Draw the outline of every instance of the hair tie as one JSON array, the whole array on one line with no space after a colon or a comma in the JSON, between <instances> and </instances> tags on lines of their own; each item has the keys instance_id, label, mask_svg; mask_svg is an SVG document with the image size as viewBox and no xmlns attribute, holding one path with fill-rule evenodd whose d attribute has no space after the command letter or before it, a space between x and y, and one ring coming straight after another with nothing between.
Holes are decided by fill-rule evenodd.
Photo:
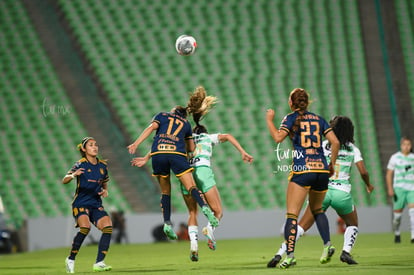
<instances>
[{"instance_id":1,"label":"hair tie","mask_svg":"<svg viewBox=\"0 0 414 275\"><path fill-rule=\"evenodd\" d=\"M83 137L81 144L80 143L81 147L79 147L85 149L85 147L86 143L90 140L94 140L94 138L92 137L85 137L84 139Z\"/></svg>"}]
</instances>

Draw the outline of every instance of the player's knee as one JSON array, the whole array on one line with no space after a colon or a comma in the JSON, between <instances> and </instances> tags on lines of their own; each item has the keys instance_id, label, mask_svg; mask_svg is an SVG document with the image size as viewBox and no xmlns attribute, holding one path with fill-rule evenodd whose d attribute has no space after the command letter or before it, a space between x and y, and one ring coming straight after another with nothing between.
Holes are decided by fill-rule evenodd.
<instances>
[{"instance_id":1,"label":"player's knee","mask_svg":"<svg viewBox=\"0 0 414 275\"><path fill-rule=\"evenodd\" d=\"M313 215L314 216L324 213L323 209L321 208L317 208L319 209L315 209L311 211Z\"/></svg>"},{"instance_id":2,"label":"player's knee","mask_svg":"<svg viewBox=\"0 0 414 275\"><path fill-rule=\"evenodd\" d=\"M112 234L113 230L113 228L111 224L110 226L106 226L101 229L102 233L111 234Z\"/></svg>"},{"instance_id":3,"label":"player's knee","mask_svg":"<svg viewBox=\"0 0 414 275\"><path fill-rule=\"evenodd\" d=\"M90 227L80 227L80 228L79 232L84 235L85 235L85 236L89 234L90 230Z\"/></svg>"},{"instance_id":4,"label":"player's knee","mask_svg":"<svg viewBox=\"0 0 414 275\"><path fill-rule=\"evenodd\" d=\"M213 209L212 207L212 211L213 211L216 218L220 220L223 216L223 212L221 208L219 208Z\"/></svg>"}]
</instances>

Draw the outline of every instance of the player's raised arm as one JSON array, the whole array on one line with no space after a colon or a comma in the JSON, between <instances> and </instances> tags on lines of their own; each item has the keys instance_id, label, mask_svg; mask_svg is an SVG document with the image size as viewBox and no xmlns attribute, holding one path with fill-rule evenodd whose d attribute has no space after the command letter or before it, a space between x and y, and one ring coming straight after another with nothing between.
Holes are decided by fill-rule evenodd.
<instances>
[{"instance_id":1,"label":"player's raised arm","mask_svg":"<svg viewBox=\"0 0 414 275\"><path fill-rule=\"evenodd\" d=\"M149 137L151 133L157 129L158 129L159 126L158 123L154 122L152 122L141 134L131 145L127 146L128 150L130 154L134 154L138 146L145 140Z\"/></svg>"},{"instance_id":2,"label":"player's raised arm","mask_svg":"<svg viewBox=\"0 0 414 275\"><path fill-rule=\"evenodd\" d=\"M276 128L273 122L273 121L275 114L274 110L272 109L268 109L266 113L266 123L269 131L274 141L278 143L282 142L286 137L289 134L285 131L282 131Z\"/></svg>"},{"instance_id":3,"label":"player's raised arm","mask_svg":"<svg viewBox=\"0 0 414 275\"><path fill-rule=\"evenodd\" d=\"M252 156L248 154L240 144L236 138L230 134L219 134L218 137L220 141L220 142L224 142L228 141L240 152L242 156L242 160L249 163L252 163L254 159L253 158Z\"/></svg>"}]
</instances>

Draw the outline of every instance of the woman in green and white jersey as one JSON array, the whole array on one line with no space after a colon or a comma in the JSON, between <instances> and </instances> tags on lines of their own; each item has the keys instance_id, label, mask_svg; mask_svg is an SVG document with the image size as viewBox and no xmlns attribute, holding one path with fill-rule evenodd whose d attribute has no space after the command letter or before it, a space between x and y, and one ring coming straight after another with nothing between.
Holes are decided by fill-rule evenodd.
<instances>
[{"instance_id":1,"label":"woman in green and white jersey","mask_svg":"<svg viewBox=\"0 0 414 275\"><path fill-rule=\"evenodd\" d=\"M387 166L386 180L389 197L393 198L393 229L395 236L394 240L396 244L401 242L400 233L400 228L402 213L405 206L408 205L408 209L411 226L411 243L414 243L414 155L412 152L412 147L411 140L406 137L402 137L400 144L400 151L392 155Z\"/></svg>"},{"instance_id":2,"label":"woman in green and white jersey","mask_svg":"<svg viewBox=\"0 0 414 275\"><path fill-rule=\"evenodd\" d=\"M349 264L358 264L352 257L350 253L355 243L358 233L358 220L357 213L351 193L350 171L354 162L366 186L366 192L371 193L374 188L370 183L369 179L369 175L366 169L360 150L354 144L354 127L352 122L347 116L336 116L330 121L330 125L341 144L334 169L334 173L329 180L328 191L322 205L324 212L331 206L345 222L346 228L344 235L344 242L340 260ZM297 234L297 238L303 235L314 223L314 218L308 206L299 222ZM279 250L273 258L268 262L268 267L275 267L280 260L286 249L283 243ZM323 144L324 154L329 164L330 150L330 146L327 140Z\"/></svg>"},{"instance_id":3,"label":"woman in green and white jersey","mask_svg":"<svg viewBox=\"0 0 414 275\"><path fill-rule=\"evenodd\" d=\"M243 161L249 163L253 162L253 157L247 153L237 140L237 139L230 134L223 134L217 133L213 134L209 134L205 126L198 124L202 114L192 114L196 125L193 129L193 137L196 147L189 164L194 168L193 175L199 190L203 193L205 198L217 219L220 220L223 215L222 204L211 165L211 159L214 146L224 142L229 141L240 153ZM190 258L193 262L198 260L198 233L197 210L197 205L194 200L182 186L183 196L189 211L188 225L188 229L190 240ZM203 235L207 238L208 247L212 250L216 250L216 242L214 236L215 227L209 223L202 230Z\"/></svg>"}]
</instances>

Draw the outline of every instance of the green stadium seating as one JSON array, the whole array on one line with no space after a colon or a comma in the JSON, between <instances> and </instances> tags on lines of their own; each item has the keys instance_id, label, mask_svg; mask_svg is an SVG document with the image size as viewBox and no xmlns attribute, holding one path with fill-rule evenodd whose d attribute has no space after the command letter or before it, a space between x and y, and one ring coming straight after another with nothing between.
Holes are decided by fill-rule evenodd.
<instances>
[{"instance_id":1,"label":"green stadium seating","mask_svg":"<svg viewBox=\"0 0 414 275\"><path fill-rule=\"evenodd\" d=\"M324 116L328 120L338 114L350 116L356 127L356 143L361 149L374 182L378 183L377 192L368 200L357 183L353 192L360 205L385 204L379 157L365 68L357 5L356 1L256 1L240 0L199 2L189 1L161 1L143 2L126 1L121 4L110 1L84 1L77 0L58 2L83 52L116 110L131 137L135 138L138 129L144 129L153 115L160 110L167 111L176 104L185 104L188 92L198 85L203 84L209 93L219 97L220 102L204 121L211 132L232 133L255 158L256 162L248 167L240 161L237 151L230 145L220 145L214 150L214 170L225 208L232 210L264 208L283 207L287 177L286 173L273 173L277 164L273 150L277 147L267 133L264 117L266 108L273 107L277 111L276 125L288 110L287 101L288 93L295 87L303 87L309 90L314 101L311 110ZM174 50L175 37L183 33L190 33L196 37L199 45L196 54L190 57L179 57ZM179 194L173 194L173 205L177 211L186 211ZM359 176L353 172L352 180L360 183ZM149 140L142 148L151 146Z\"/></svg>"},{"instance_id":2,"label":"green stadium seating","mask_svg":"<svg viewBox=\"0 0 414 275\"><path fill-rule=\"evenodd\" d=\"M276 112L276 126L289 110L287 104L288 93L295 87L302 87L310 91L314 101L310 109L329 120L334 114L348 115L355 123L356 144L362 152L376 190L370 197L366 196L358 174L354 170L351 180L356 182L352 194L359 205L386 205L385 194L368 85L359 20L357 1L269 0L190 1L166 0L147 1L77 0L68 1L60 0L59 6L77 44L98 84L107 95L132 140L147 126L155 112L170 110L175 105L185 105L188 93L198 85L204 85L208 92L219 97L220 102L204 121L210 132L232 133L255 159L252 165L243 164L238 153L230 144L222 144L215 149L213 167L225 209L232 210L284 207L287 173L276 171L279 164L274 151L276 146L267 132L264 116L267 108L272 107ZM14 131L1 132L1 143L4 153L0 158L2 165L0 170L10 191L1 191L11 220L18 226L26 217L70 215L68 208L74 188L60 184L61 177L78 157L76 150L65 150L65 154L56 154L56 148L74 148L79 138L86 133L75 113L69 116L43 115L43 103L58 104L73 108L42 46L20 1L5 0L0 2L0 68L7 73L0 76L1 111L5 118L0 121L1 129L18 129ZM409 15L414 5L408 0L400 0L396 2L410 91L414 91L414 67L412 55L413 42L412 19ZM194 34L199 45L195 55L183 58L174 52L175 37L183 33ZM186 212L178 187L178 181L174 180L172 203L175 211ZM110 191L116 198L109 203L129 209L114 182ZM149 139L142 146L142 155L152 143ZM290 148L287 140L281 148Z\"/></svg>"},{"instance_id":3,"label":"green stadium seating","mask_svg":"<svg viewBox=\"0 0 414 275\"><path fill-rule=\"evenodd\" d=\"M75 188L73 184L66 186L61 184L62 177L76 160L80 158L76 151L76 145L81 137L87 135L76 114L72 112L68 115L57 113L57 109L53 109L53 105L66 107L74 110L63 89L29 19L21 1L6 0L0 2L0 55L3 59L0 63L0 68L3 73L0 76L1 94L0 108L3 115L0 129L2 153L0 157L2 180L0 184L0 191L6 210L5 214L9 224L18 227L22 225L24 219L31 217L53 217L62 215L67 216L71 215L70 205ZM130 206L126 203L115 182L111 182L110 191L112 199L107 200L108 204L130 211Z\"/></svg>"},{"instance_id":4,"label":"green stadium seating","mask_svg":"<svg viewBox=\"0 0 414 275\"><path fill-rule=\"evenodd\" d=\"M405 65L405 67L411 101L411 106L414 106L414 55L413 51L414 45L414 20L413 16L414 8L414 3L409 0L399 0L394 2L395 7L397 16L397 21L399 32L400 40L402 48Z\"/></svg>"}]
</instances>

